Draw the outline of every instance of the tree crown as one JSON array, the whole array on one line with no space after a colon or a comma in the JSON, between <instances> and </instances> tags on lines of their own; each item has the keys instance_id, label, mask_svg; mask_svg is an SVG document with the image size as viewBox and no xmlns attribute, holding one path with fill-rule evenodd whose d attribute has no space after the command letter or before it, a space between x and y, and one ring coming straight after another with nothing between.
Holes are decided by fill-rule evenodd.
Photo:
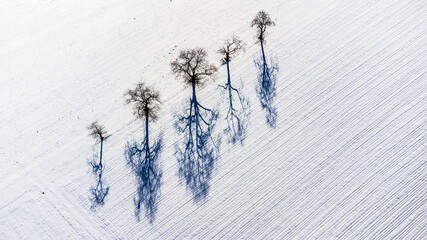
<instances>
[{"instance_id":1,"label":"tree crown","mask_svg":"<svg viewBox=\"0 0 427 240\"><path fill-rule=\"evenodd\" d=\"M149 121L156 121L158 118L158 112L160 108L160 95L158 91L156 91L151 87L146 86L141 82L137 83L135 89L129 90L125 93L125 104L133 104L133 108L135 116L139 118L144 119L148 113Z\"/></svg>"},{"instance_id":2,"label":"tree crown","mask_svg":"<svg viewBox=\"0 0 427 240\"><path fill-rule=\"evenodd\" d=\"M229 61L241 51L245 49L245 45L242 40L235 36L233 36L232 39L229 39L225 40L223 45L217 52L222 55L223 55L223 58L221 59L221 63L225 63Z\"/></svg>"},{"instance_id":3,"label":"tree crown","mask_svg":"<svg viewBox=\"0 0 427 240\"><path fill-rule=\"evenodd\" d=\"M190 84L194 83L199 86L203 85L207 81L213 79L213 74L218 70L215 66L208 63L207 58L207 54L205 50L201 48L194 48L196 49L182 50L177 59L170 64L173 73L175 73L176 77L183 79L186 84Z\"/></svg>"},{"instance_id":4,"label":"tree crown","mask_svg":"<svg viewBox=\"0 0 427 240\"><path fill-rule=\"evenodd\" d=\"M267 27L271 26L275 26L274 20L273 22L270 17L266 12L262 11L260 11L251 22L251 27L256 27L257 31L257 38L262 41L264 41L264 39Z\"/></svg>"},{"instance_id":5,"label":"tree crown","mask_svg":"<svg viewBox=\"0 0 427 240\"><path fill-rule=\"evenodd\" d=\"M95 139L96 140L103 140L106 138L107 132L103 126L101 125L96 121L93 121L87 128L88 131L89 129L89 136Z\"/></svg>"}]
</instances>

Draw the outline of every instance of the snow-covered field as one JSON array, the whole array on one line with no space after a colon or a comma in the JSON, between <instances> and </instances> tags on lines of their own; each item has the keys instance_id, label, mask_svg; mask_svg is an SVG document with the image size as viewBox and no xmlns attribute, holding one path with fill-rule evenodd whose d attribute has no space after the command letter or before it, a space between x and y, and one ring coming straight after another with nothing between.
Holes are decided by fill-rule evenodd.
<instances>
[{"instance_id":1,"label":"snow-covered field","mask_svg":"<svg viewBox=\"0 0 427 240\"><path fill-rule=\"evenodd\" d=\"M26 1L4 0L0 4L0 239L315 239L427 239L427 4L425 0L169 0L131 1L108 0L79 1L51 0ZM206 107L222 106L226 103L217 86L227 80L226 67L219 64L220 57L216 52L224 40L235 34L247 43L246 51L230 63L232 81L244 83L241 92L249 98L251 111L244 145L228 143L223 139L206 198L196 201L179 177L174 145L182 140L173 127L175 114L190 96L190 91L171 72L169 63L177 57L181 49L203 47L208 51L210 60L219 67L215 82L208 83L199 93L198 100ZM143 123L135 118L130 107L124 105L123 94L141 80L161 91L162 103L159 122L151 124L151 137L163 132L164 148L159 161L163 173L157 212L151 224L142 210L140 222L136 220L134 201L136 186L134 175L126 164L124 154L126 141L143 139ZM265 46L266 54L278 65L276 106L278 113L276 129L268 126L256 92L257 70L254 62L261 54L250 23L259 10L267 11L277 24L269 30ZM94 119L103 124L111 135L104 144L104 185L111 187L103 205L92 210L88 192L96 182L86 161L100 148L87 134L86 128ZM226 126L222 114L216 125L216 134Z\"/></svg>"}]
</instances>

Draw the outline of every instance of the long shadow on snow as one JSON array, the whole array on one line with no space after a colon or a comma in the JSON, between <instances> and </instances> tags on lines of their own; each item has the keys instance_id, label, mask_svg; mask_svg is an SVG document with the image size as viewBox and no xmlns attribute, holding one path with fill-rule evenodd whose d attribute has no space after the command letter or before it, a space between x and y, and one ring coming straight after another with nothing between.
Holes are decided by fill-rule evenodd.
<instances>
[{"instance_id":1,"label":"long shadow on snow","mask_svg":"<svg viewBox=\"0 0 427 240\"><path fill-rule=\"evenodd\" d=\"M140 214L142 205L145 209L145 215L151 224L154 222L156 213L158 208L158 201L160 197L160 192L162 173L158 161L163 145L162 137L161 134L151 147L147 143L147 138L140 144L134 141L132 142L127 142L125 150L125 156L127 163L131 168L135 175L137 187L136 197L134 198L135 210L135 216L138 221L140 220Z\"/></svg>"},{"instance_id":2,"label":"long shadow on snow","mask_svg":"<svg viewBox=\"0 0 427 240\"><path fill-rule=\"evenodd\" d=\"M278 61L270 57L270 63L268 64L265 57L264 52L262 52L262 56L260 58L253 60L257 68L257 82L256 91L260 101L262 107L266 112L266 121L269 126L275 128L277 119L277 110L276 106L274 102L276 95L276 87L278 67Z\"/></svg>"},{"instance_id":3,"label":"long shadow on snow","mask_svg":"<svg viewBox=\"0 0 427 240\"><path fill-rule=\"evenodd\" d=\"M179 169L178 174L181 180L185 181L186 187L192 194L195 202L205 199L208 195L210 186L209 182L211 178L215 163L219 156L219 152L220 140L213 137L212 132L218 117L217 111L203 107L197 100L194 94L189 103L189 108L184 108L184 114L176 114L174 126L176 130L179 134L183 135L183 139L175 144L175 156L177 157Z\"/></svg>"},{"instance_id":4,"label":"long shadow on snow","mask_svg":"<svg viewBox=\"0 0 427 240\"><path fill-rule=\"evenodd\" d=\"M234 144L239 141L242 146L246 136L246 130L248 125L249 109L250 105L248 100L245 96L240 93L240 89L233 86L231 82L229 67L229 62L226 62L227 66L228 78L226 85L218 85L223 89L223 93L226 94L228 99L227 104L227 113L225 119L227 121L227 125L224 130L224 134L228 137L228 142Z\"/></svg>"},{"instance_id":5,"label":"long shadow on snow","mask_svg":"<svg viewBox=\"0 0 427 240\"><path fill-rule=\"evenodd\" d=\"M109 192L109 188L104 182L102 176L104 168L101 158L99 162L98 161L98 154L94 153L92 159L89 160L88 163L91 167L91 171L93 175L95 175L97 180L96 185L92 186L90 190L90 194L89 199L92 204L90 209L94 210L99 206L103 206L105 202L105 199ZM102 151L101 154L102 156Z\"/></svg>"}]
</instances>

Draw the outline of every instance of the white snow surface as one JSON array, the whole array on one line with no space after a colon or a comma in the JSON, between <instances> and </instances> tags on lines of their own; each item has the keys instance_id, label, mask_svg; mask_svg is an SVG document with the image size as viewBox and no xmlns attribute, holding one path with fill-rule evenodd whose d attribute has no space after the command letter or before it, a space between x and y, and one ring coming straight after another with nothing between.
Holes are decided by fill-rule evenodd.
<instances>
[{"instance_id":1,"label":"white snow surface","mask_svg":"<svg viewBox=\"0 0 427 240\"><path fill-rule=\"evenodd\" d=\"M70 1L64 0L2 0L0 7L0 239L323 239L427 239L427 128L427 4L425 0L173 0L124 1L114 0ZM226 81L226 67L219 64L220 57L216 52L224 39L237 35L247 43L246 51L230 62L232 81L243 83L242 93L249 97L251 113L244 146L222 140L220 157L216 162L207 198L196 203L179 176L174 144L182 140L173 127L175 111L181 108L191 93L171 72L169 63L177 57L180 50L203 46L219 69L216 79L200 89L198 98L205 107L225 105L217 85ZM135 179L124 158L125 143L131 140L141 140L144 135L143 122L135 119L129 106L124 106L123 93L141 80L151 85L161 92L162 104L159 121L150 125L153 137L163 132L165 144L159 161L163 174L157 216L152 224L142 214L139 222L134 216ZM260 56L260 49L249 23L260 9L268 12L277 24L267 31L265 54L279 63L276 103L278 113L277 128L268 127L255 90L257 73L254 60ZM104 179L110 190L103 206L90 210L89 189L95 182L86 160L100 147L87 135L86 126L96 119L112 134L104 144ZM221 114L215 129L218 134L226 126Z\"/></svg>"}]
</instances>

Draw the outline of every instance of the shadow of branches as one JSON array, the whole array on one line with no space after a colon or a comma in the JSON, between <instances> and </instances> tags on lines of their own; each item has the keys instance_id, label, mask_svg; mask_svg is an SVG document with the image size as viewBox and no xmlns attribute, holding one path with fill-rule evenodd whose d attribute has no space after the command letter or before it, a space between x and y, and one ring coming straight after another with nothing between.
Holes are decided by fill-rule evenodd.
<instances>
[{"instance_id":1,"label":"shadow of branches","mask_svg":"<svg viewBox=\"0 0 427 240\"><path fill-rule=\"evenodd\" d=\"M95 211L98 206L103 206L105 202L105 199L109 192L109 188L104 182L102 177L104 168L101 161L98 161L98 154L94 153L93 154L92 159L88 159L88 163L91 167L91 172L95 177L96 175L96 185L95 185L90 188L90 192L89 199L91 202L91 209Z\"/></svg>"},{"instance_id":2,"label":"shadow of branches","mask_svg":"<svg viewBox=\"0 0 427 240\"><path fill-rule=\"evenodd\" d=\"M240 89L233 87L230 80L224 85L219 85L219 87L223 89L223 93L227 95L227 112L225 118L227 124L224 130L224 134L227 136L228 142L234 144L238 142L243 145L244 141L246 137L246 130L248 125L249 109L250 104L247 98L240 93Z\"/></svg>"},{"instance_id":3,"label":"shadow of branches","mask_svg":"<svg viewBox=\"0 0 427 240\"><path fill-rule=\"evenodd\" d=\"M261 56L260 58L253 60L257 68L257 82L256 91L262 107L266 112L266 121L269 126L274 128L276 127L277 113L277 109L274 100L276 96L276 84L277 80L276 77L279 70L277 60L273 60L271 57L268 64L265 57Z\"/></svg>"},{"instance_id":4,"label":"shadow of branches","mask_svg":"<svg viewBox=\"0 0 427 240\"><path fill-rule=\"evenodd\" d=\"M178 114L174 117L177 119L174 125L178 133L183 135L183 139L175 145L175 154L177 158L179 167L178 172L179 177L185 182L187 188L193 195L194 202L197 202L207 197L209 192L209 182L211 178L216 159L217 161L220 142L219 139L214 139L212 132L218 117L217 111L203 107L194 96L189 103L189 107L184 110L185 113L180 115Z\"/></svg>"},{"instance_id":5,"label":"shadow of branches","mask_svg":"<svg viewBox=\"0 0 427 240\"><path fill-rule=\"evenodd\" d=\"M151 224L154 222L156 213L158 208L158 203L160 196L160 191L162 175L162 171L160 168L158 161L163 145L162 136L160 136L151 147L147 144L147 138L140 144L134 141L132 142L127 142L125 149L125 156L127 163L131 168L135 176L137 187L136 196L134 197L135 211L135 216L139 222L140 217L141 207L145 207L145 215Z\"/></svg>"}]
</instances>

